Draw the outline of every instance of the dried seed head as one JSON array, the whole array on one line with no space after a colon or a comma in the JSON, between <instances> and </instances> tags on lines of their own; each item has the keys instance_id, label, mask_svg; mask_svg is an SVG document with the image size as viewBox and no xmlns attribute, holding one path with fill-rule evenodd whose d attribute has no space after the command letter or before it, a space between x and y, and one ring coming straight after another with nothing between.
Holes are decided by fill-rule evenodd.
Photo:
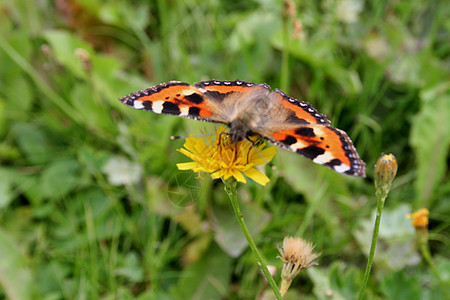
<instances>
[{"instance_id":1,"label":"dried seed head","mask_svg":"<svg viewBox=\"0 0 450 300\"><path fill-rule=\"evenodd\" d=\"M300 238L290 237L285 237L283 243L283 247L280 251L281 256L280 258L284 263L281 275L282 280L280 292L283 296L287 291L293 279L304 269L316 264L315 259L320 255L313 252L314 248L313 244L304 240Z\"/></svg>"}]
</instances>

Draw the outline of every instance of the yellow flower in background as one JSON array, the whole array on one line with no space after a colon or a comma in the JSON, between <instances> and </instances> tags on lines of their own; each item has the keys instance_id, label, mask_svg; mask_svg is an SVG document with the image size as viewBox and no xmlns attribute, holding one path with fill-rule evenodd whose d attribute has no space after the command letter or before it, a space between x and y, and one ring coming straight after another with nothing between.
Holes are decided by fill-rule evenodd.
<instances>
[{"instance_id":1,"label":"yellow flower in background","mask_svg":"<svg viewBox=\"0 0 450 300\"><path fill-rule=\"evenodd\" d=\"M428 220L429 210L425 208L422 208L417 211L407 215L407 219L412 219L411 223L415 227L417 238L418 244L422 246L423 247L427 247L428 239Z\"/></svg>"},{"instance_id":2,"label":"yellow flower in background","mask_svg":"<svg viewBox=\"0 0 450 300\"><path fill-rule=\"evenodd\" d=\"M236 143L232 143L228 135L225 127L221 126L216 129L215 135L212 137L198 138L191 135L187 138L183 148L177 150L193 160L193 162L181 163L177 164L178 170L191 170L197 173L205 172L211 174L212 179L217 179L222 178L226 180L233 177L240 182L246 183L245 175L260 184L265 185L270 181L267 176L255 168L256 166L263 165L271 161L277 152L276 146L265 147L267 143L258 138L252 139L253 143L245 139Z\"/></svg>"},{"instance_id":3,"label":"yellow flower in background","mask_svg":"<svg viewBox=\"0 0 450 300\"><path fill-rule=\"evenodd\" d=\"M428 226L428 222L429 210L425 208L423 208L411 214L408 214L407 217L409 219L413 219L411 222L414 227L417 228L421 228L426 227Z\"/></svg>"}]
</instances>

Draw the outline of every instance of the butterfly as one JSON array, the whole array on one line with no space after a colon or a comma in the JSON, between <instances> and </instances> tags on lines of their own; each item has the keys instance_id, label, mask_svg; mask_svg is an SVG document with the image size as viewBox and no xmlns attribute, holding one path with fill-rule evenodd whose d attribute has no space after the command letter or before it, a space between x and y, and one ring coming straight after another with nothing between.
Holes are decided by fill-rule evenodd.
<instances>
[{"instance_id":1,"label":"butterfly","mask_svg":"<svg viewBox=\"0 0 450 300\"><path fill-rule=\"evenodd\" d=\"M210 80L190 84L178 81L170 81L128 95L119 99L122 103L135 109L151 111L156 113L174 115L180 117L225 124L230 127L229 136L232 142L238 142L251 136L258 135L284 149L301 154L316 163L330 168L336 172L359 177L365 177L365 164L360 158L349 136L342 130L332 127L326 116L320 113L308 102L300 101L288 96L282 91L278 89L273 90L266 84L256 84L239 80L231 81Z\"/></svg>"}]
</instances>

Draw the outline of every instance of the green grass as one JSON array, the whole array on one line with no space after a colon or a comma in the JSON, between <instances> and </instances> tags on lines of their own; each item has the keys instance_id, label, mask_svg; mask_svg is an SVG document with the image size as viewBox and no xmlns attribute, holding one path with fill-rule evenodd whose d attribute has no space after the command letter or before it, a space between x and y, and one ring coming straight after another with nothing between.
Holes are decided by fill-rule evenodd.
<instances>
[{"instance_id":1,"label":"green grass","mask_svg":"<svg viewBox=\"0 0 450 300\"><path fill-rule=\"evenodd\" d=\"M348 132L369 170L367 179L352 178L334 173L292 153L280 151L273 163L277 168L265 170L272 180L265 188L251 182L238 185L241 205L247 224L266 262L277 267L276 282L282 266L277 249L286 235L297 235L316 244L320 265L306 270L293 282L286 299L326 299L331 290L334 299L352 299L358 295L367 258L376 203L373 185L373 166L382 151L396 155L399 165L398 174L385 206L374 265L366 293L367 299L442 299L442 288L415 244L415 232L405 215L424 206L430 210L430 249L436 267L449 286L450 206L450 177L448 171L450 140L449 4L445 1L343 1L362 5L360 12L341 7L340 1L297 1L297 14L286 19L282 1L232 1L166 0L134 2L116 1L61 1L57 8L52 0L35 2L3 0L0 9L0 299L253 299L268 289L241 232L221 182L197 179L194 174L177 171L176 163L188 160L175 150L183 145L183 140L171 141L170 135L199 134L208 124L128 109L116 98L171 79L191 82L213 79L264 82L298 99L307 100L330 119L333 125ZM293 38L294 18L302 24L301 37ZM88 67L80 62L80 48L88 55Z\"/></svg>"}]
</instances>

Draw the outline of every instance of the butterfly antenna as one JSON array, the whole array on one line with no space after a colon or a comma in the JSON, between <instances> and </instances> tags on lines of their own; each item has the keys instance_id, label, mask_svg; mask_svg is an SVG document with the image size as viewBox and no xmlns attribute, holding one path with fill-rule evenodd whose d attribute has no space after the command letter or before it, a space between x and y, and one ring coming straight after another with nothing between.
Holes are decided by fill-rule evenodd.
<instances>
[{"instance_id":1,"label":"butterfly antenna","mask_svg":"<svg viewBox=\"0 0 450 300\"><path fill-rule=\"evenodd\" d=\"M189 136L170 136L170 139L173 140L181 139L185 139Z\"/></svg>"},{"instance_id":2,"label":"butterfly antenna","mask_svg":"<svg viewBox=\"0 0 450 300\"><path fill-rule=\"evenodd\" d=\"M216 135L214 133L210 133L206 134L207 133L203 133L194 135L178 136L170 136L170 139L173 140L182 139L186 139L190 137L199 138L207 137Z\"/></svg>"}]
</instances>

